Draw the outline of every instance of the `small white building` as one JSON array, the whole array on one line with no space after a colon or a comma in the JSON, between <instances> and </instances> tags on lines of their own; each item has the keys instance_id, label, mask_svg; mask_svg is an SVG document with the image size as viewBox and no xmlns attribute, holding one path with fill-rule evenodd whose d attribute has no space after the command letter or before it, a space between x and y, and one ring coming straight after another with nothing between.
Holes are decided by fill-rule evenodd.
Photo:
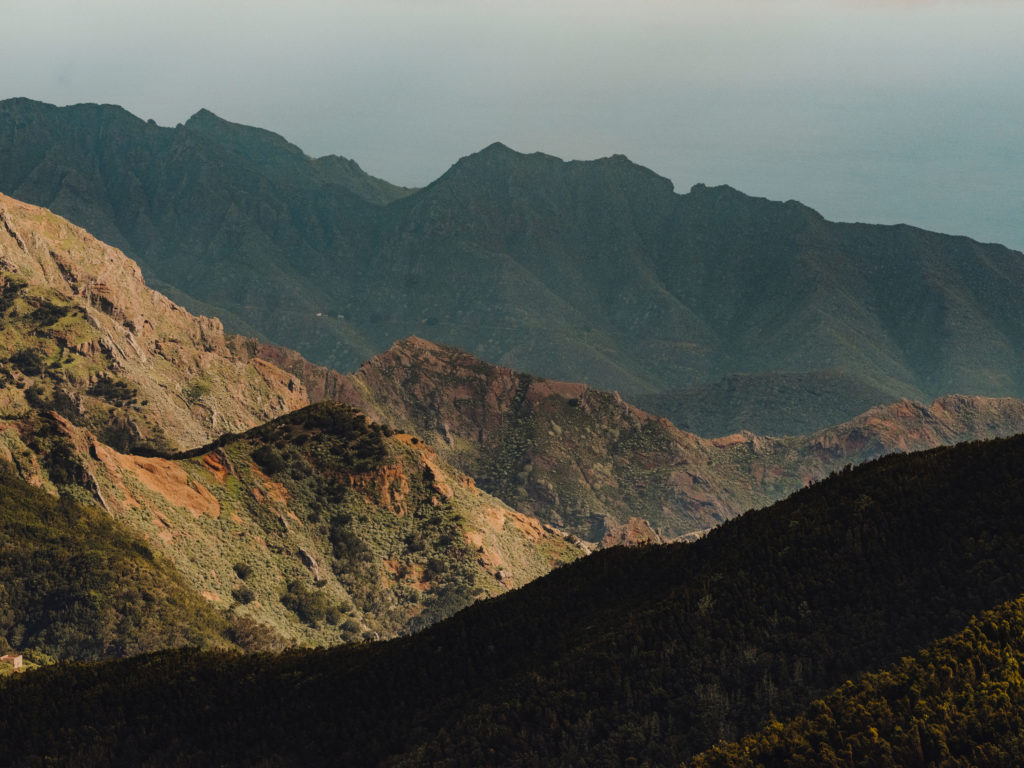
<instances>
[{"instance_id":1,"label":"small white building","mask_svg":"<svg viewBox=\"0 0 1024 768\"><path fill-rule=\"evenodd\" d=\"M23 667L23 656L21 655L7 654L0 657L0 663L8 664L15 669L19 669Z\"/></svg>"}]
</instances>

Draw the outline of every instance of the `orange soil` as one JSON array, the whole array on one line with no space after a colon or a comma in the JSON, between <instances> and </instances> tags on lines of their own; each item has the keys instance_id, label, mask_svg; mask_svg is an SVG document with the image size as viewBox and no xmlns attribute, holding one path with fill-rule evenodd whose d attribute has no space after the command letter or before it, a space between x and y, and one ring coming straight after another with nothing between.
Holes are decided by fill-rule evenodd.
<instances>
[{"instance_id":1,"label":"orange soil","mask_svg":"<svg viewBox=\"0 0 1024 768\"><path fill-rule=\"evenodd\" d=\"M228 465L223 455L218 449L203 456L202 461L203 465L211 472L219 483L225 484L228 474Z\"/></svg>"},{"instance_id":2,"label":"orange soil","mask_svg":"<svg viewBox=\"0 0 1024 768\"><path fill-rule=\"evenodd\" d=\"M97 458L108 467L118 467L122 470L130 473L144 486L152 492L164 497L171 505L186 508L195 518L205 514L215 519L220 517L221 510L219 502L206 487L191 480L186 472L171 461L158 458L134 456L121 454L98 442L94 446Z\"/></svg>"}]
</instances>

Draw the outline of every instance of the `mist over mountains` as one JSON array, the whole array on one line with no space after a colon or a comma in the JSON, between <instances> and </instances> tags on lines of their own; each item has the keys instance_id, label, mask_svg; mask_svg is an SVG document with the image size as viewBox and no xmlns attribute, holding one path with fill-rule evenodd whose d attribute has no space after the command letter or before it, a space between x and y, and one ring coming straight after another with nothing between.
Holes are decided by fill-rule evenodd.
<instances>
[{"instance_id":1,"label":"mist over mountains","mask_svg":"<svg viewBox=\"0 0 1024 768\"><path fill-rule=\"evenodd\" d=\"M668 393L646 403L709 435L735 431L736 418L691 418L694 391L705 402L731 398L740 413L750 403L728 384L730 374L786 375L781 413L803 414L759 421L769 432L790 433L821 427L901 396L927 400L953 392L1006 396L1024 395L1024 312L1018 299L1024 286L1024 257L1009 249L907 227L830 223L802 204L754 199L728 187L702 187L676 195L670 182L620 156L582 163L519 153L497 144L464 158L425 189L411 191L371 178L343 158L312 159L270 132L227 123L205 110L174 129L147 123L116 107L89 105L60 108L20 99L0 104L0 190L58 211L126 251L160 287L193 308L217 314L232 327L296 348L313 361L347 371L411 333L466 349L484 359L541 375L639 394ZM806 417L825 391L833 406L819 422Z\"/></svg>"}]
</instances>

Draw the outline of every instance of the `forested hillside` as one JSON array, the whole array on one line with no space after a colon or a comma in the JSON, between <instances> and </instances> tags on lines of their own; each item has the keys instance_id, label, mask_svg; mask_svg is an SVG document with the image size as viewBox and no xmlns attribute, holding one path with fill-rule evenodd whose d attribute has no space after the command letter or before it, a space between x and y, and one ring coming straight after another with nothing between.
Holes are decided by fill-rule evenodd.
<instances>
[{"instance_id":1,"label":"forested hillside","mask_svg":"<svg viewBox=\"0 0 1024 768\"><path fill-rule=\"evenodd\" d=\"M833 477L771 507L728 522L695 544L610 549L559 570L507 596L474 606L415 636L384 644L262 658L175 651L111 664L49 668L4 685L0 717L22 736L1 745L6 762L23 765L50 754L57 764L400 765L480 766L517 764L575 766L679 763L725 739L750 735L774 716L791 717L846 680L880 670L969 624L972 616L1024 594L1024 481L1019 474L1024 437L884 458ZM74 700L62 699L58 692L74 687Z\"/></svg>"},{"instance_id":2,"label":"forested hillside","mask_svg":"<svg viewBox=\"0 0 1024 768\"><path fill-rule=\"evenodd\" d=\"M972 619L966 629L855 683L848 681L824 699L811 703L804 713L784 724L776 721L736 744L718 745L693 761L692 768L737 768L741 766L950 766L995 767L1024 765L1024 680L1020 677L1024 659L1024 598L1017 598Z\"/></svg>"}]
</instances>

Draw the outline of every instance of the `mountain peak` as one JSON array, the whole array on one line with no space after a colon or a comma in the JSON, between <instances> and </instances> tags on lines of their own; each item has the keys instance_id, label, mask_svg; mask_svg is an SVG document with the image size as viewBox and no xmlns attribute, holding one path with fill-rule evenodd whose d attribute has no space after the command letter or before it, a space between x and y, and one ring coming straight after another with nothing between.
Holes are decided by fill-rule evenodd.
<instances>
[{"instance_id":1,"label":"mountain peak","mask_svg":"<svg viewBox=\"0 0 1024 768\"><path fill-rule=\"evenodd\" d=\"M205 107L200 109L190 117L186 123L186 125L210 121L227 122Z\"/></svg>"},{"instance_id":2,"label":"mountain peak","mask_svg":"<svg viewBox=\"0 0 1024 768\"><path fill-rule=\"evenodd\" d=\"M419 336L412 335L395 341L388 350L389 352L406 351L411 351L435 353L445 350L443 346Z\"/></svg>"},{"instance_id":3,"label":"mountain peak","mask_svg":"<svg viewBox=\"0 0 1024 768\"><path fill-rule=\"evenodd\" d=\"M252 159L266 159L270 156L281 155L296 160L305 159L305 155L299 148L272 131L231 122L217 115L206 108L202 108L189 118L185 127L215 140L229 149Z\"/></svg>"},{"instance_id":4,"label":"mountain peak","mask_svg":"<svg viewBox=\"0 0 1024 768\"><path fill-rule=\"evenodd\" d=\"M566 188L586 191L629 188L638 192L643 190L663 198L675 193L672 182L621 154L590 160L566 160L541 152L521 153L500 142L494 142L478 152L463 157L428 188L442 188L452 184L471 186L473 195L480 195L485 184L503 196L513 189L520 193L550 197L553 201L565 194Z\"/></svg>"},{"instance_id":5,"label":"mountain peak","mask_svg":"<svg viewBox=\"0 0 1024 768\"><path fill-rule=\"evenodd\" d=\"M495 168L499 163L503 167L512 167L512 164L541 163L553 165L560 165L565 162L556 157L537 152L527 154L519 152L498 141L496 141L476 152L462 157L452 166L449 173L458 169L464 169Z\"/></svg>"},{"instance_id":6,"label":"mountain peak","mask_svg":"<svg viewBox=\"0 0 1024 768\"><path fill-rule=\"evenodd\" d=\"M626 155L618 153L609 156L586 160L567 160L542 152L523 153L515 150L500 141L495 141L477 152L465 156L458 161L453 168L466 165L474 165L482 161L492 162L499 161L531 164L536 167L588 169L601 168L626 168L639 170L653 177L666 181L649 169L634 162Z\"/></svg>"},{"instance_id":7,"label":"mountain peak","mask_svg":"<svg viewBox=\"0 0 1024 768\"><path fill-rule=\"evenodd\" d=\"M495 141L477 153L481 155L493 153L496 154L509 154L518 156L523 154L512 149L505 144L499 141Z\"/></svg>"}]
</instances>

